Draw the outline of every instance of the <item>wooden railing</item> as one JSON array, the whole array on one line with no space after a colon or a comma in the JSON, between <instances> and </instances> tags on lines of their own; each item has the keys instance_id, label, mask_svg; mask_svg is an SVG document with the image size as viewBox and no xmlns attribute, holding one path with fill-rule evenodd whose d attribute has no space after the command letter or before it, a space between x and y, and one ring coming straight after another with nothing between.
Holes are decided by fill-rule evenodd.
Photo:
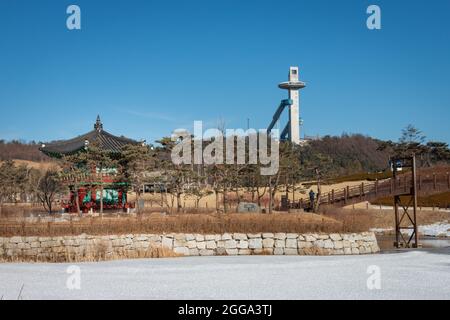
<instances>
[{"instance_id":1,"label":"wooden railing","mask_svg":"<svg viewBox=\"0 0 450 320\"><path fill-rule=\"evenodd\" d=\"M364 182L360 184L339 189L332 189L330 192L322 194L319 199L319 205L343 206L364 201L368 201L390 196L409 194L413 185L412 173L406 173L394 179L393 178L372 182ZM417 174L417 188L418 194L423 196L450 191L450 173L434 173L425 175ZM290 203L290 208L311 208L310 201L303 199L295 203Z\"/></svg>"}]
</instances>

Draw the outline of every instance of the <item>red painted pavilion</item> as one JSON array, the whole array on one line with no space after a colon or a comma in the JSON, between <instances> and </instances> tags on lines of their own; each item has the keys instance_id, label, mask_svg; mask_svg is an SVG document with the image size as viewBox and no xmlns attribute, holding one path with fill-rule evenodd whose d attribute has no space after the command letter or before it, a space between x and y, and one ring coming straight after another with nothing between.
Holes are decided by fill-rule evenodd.
<instances>
[{"instance_id":1,"label":"red painted pavilion","mask_svg":"<svg viewBox=\"0 0 450 320\"><path fill-rule=\"evenodd\" d=\"M80 209L85 213L91 209L96 210L100 209L101 188L97 187L100 183L103 185L103 209L125 209L132 206L127 201L127 182L119 181L115 178L116 168L105 169L101 172L96 168L86 171L86 174L81 177L77 177L78 198ZM142 143L137 141L123 137L119 137L111 134L104 130L99 116L98 116L93 130L85 134L69 140L59 141L42 145L40 151L53 158L61 158L64 156L76 154L88 150L90 144L94 144L99 148L109 153L113 157L120 155L126 145L137 145ZM70 200L63 204L66 211L71 212L77 212L75 183L68 179L70 194ZM101 182L97 180L100 175ZM93 179L94 175L96 179Z\"/></svg>"}]
</instances>

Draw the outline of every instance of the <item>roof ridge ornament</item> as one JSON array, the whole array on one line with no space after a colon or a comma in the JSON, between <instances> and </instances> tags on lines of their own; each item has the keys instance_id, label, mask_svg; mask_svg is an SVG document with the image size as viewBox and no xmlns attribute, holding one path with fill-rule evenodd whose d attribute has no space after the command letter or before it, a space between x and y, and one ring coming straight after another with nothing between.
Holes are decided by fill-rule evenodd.
<instances>
[{"instance_id":1,"label":"roof ridge ornament","mask_svg":"<svg viewBox=\"0 0 450 320\"><path fill-rule=\"evenodd\" d=\"M94 124L94 129L99 132L103 130L103 125L101 121L100 117L98 114L96 121L95 126Z\"/></svg>"}]
</instances>

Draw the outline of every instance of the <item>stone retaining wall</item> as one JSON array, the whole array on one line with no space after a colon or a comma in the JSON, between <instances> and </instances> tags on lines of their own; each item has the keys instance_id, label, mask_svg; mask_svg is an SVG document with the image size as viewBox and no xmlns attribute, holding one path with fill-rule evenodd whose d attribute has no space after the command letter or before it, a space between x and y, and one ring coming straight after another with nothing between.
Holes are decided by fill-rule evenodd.
<instances>
[{"instance_id":1,"label":"stone retaining wall","mask_svg":"<svg viewBox=\"0 0 450 320\"><path fill-rule=\"evenodd\" d=\"M22 237L0 238L0 257L8 261L22 259L40 261L66 261L103 260L118 258L128 258L166 256L172 255L189 256L240 255L352 255L376 253L380 251L374 232L366 232L365 233L337 234L256 233L258 234L230 233L212 235L190 234L172 234L156 235L152 234L111 236L98 236L86 235L58 237Z\"/></svg>"}]
</instances>

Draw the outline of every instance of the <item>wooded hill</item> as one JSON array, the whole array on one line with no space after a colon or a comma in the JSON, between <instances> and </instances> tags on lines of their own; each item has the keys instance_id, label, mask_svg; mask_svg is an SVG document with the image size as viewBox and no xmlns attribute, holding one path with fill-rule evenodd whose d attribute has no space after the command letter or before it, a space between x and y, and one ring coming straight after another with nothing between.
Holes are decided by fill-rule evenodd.
<instances>
[{"instance_id":1,"label":"wooded hill","mask_svg":"<svg viewBox=\"0 0 450 320\"><path fill-rule=\"evenodd\" d=\"M48 157L39 151L40 144L33 141L31 142L24 142L16 140L8 141L0 140L0 159L1 161L18 159L21 160L36 161L34 162L51 161Z\"/></svg>"}]
</instances>

